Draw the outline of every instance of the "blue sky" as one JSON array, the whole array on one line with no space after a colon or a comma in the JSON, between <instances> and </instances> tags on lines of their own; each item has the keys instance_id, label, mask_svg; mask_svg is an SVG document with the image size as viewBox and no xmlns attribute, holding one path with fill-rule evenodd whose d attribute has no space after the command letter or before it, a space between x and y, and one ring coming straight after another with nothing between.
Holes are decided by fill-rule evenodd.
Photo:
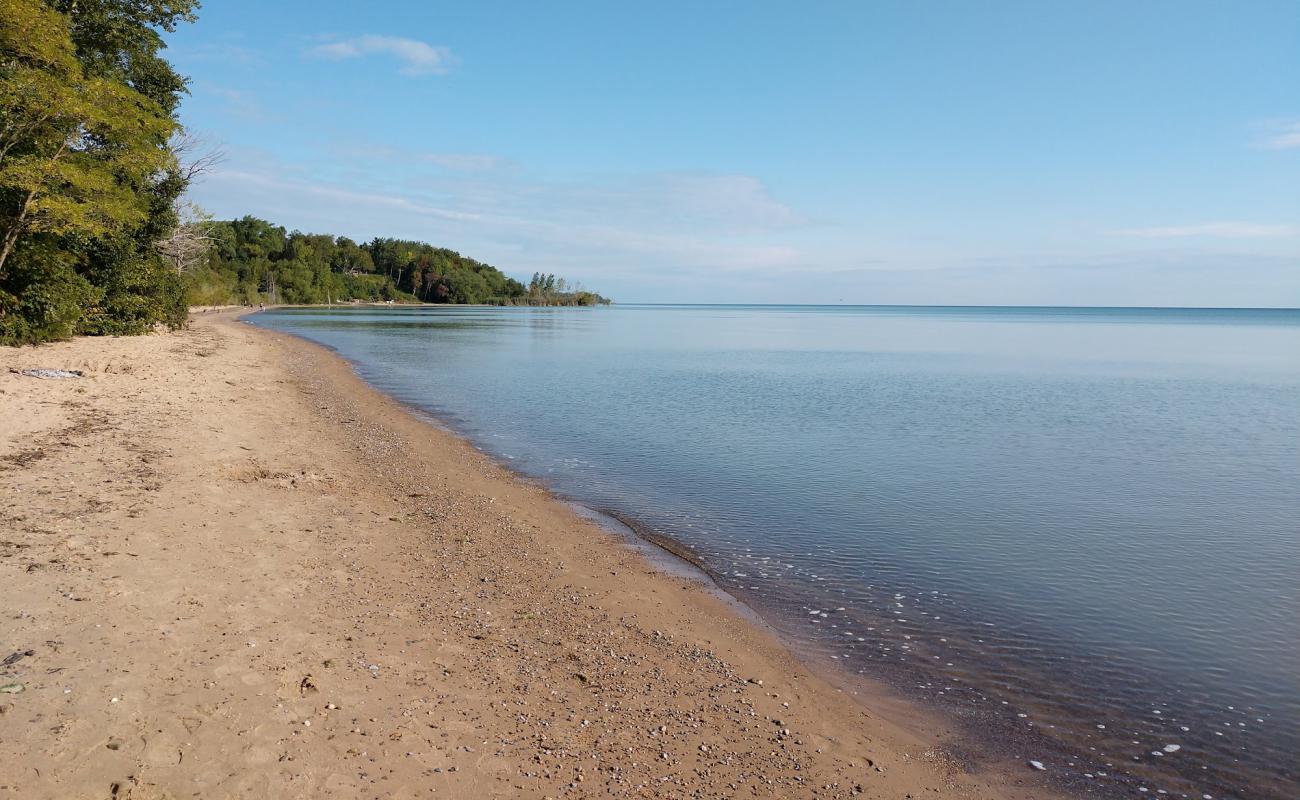
<instances>
[{"instance_id":1,"label":"blue sky","mask_svg":"<svg viewBox=\"0 0 1300 800\"><path fill-rule=\"evenodd\" d=\"M512 275L554 271L626 302L650 301L1300 306L1300 2L1274 2L663 2L258 2L210 0L197 22L170 35L170 56L193 81L183 121L227 151L226 161L193 190L194 199L221 218L254 214L303 231L424 239L493 263Z\"/></svg>"}]
</instances>

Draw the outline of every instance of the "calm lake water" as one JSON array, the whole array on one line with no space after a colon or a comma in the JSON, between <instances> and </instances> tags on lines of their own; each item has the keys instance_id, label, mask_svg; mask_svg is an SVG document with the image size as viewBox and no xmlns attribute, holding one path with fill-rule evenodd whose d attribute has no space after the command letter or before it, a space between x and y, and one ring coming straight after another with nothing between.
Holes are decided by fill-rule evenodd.
<instances>
[{"instance_id":1,"label":"calm lake water","mask_svg":"<svg viewBox=\"0 0 1300 800\"><path fill-rule=\"evenodd\" d=\"M431 412L493 455L589 507L610 510L689 545L724 587L753 606L810 657L890 682L986 730L1007 758L1039 760L1077 793L1295 799L1300 745L1300 311L1017 308L618 306L605 309L402 308L274 311L256 316L255 323L322 342L353 361L362 377L385 392Z\"/></svg>"}]
</instances>

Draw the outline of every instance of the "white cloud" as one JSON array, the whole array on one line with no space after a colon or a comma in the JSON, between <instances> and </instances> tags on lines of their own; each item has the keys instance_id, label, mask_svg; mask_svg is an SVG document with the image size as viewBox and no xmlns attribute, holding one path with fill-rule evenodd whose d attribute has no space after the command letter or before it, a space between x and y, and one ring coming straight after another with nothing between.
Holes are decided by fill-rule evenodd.
<instances>
[{"instance_id":1,"label":"white cloud","mask_svg":"<svg viewBox=\"0 0 1300 800\"><path fill-rule=\"evenodd\" d=\"M363 35L353 38L316 45L305 52L310 56L335 60L342 60L377 54L391 55L403 64L400 70L403 75L416 76L434 74L439 75L444 74L459 61L448 47L431 45L422 41L402 37L375 35Z\"/></svg>"},{"instance_id":2,"label":"white cloud","mask_svg":"<svg viewBox=\"0 0 1300 800\"><path fill-rule=\"evenodd\" d=\"M1300 121L1289 121L1272 124L1267 131L1257 139L1255 145L1258 149L1273 150L1279 150L1300 149Z\"/></svg>"},{"instance_id":3,"label":"white cloud","mask_svg":"<svg viewBox=\"0 0 1300 800\"><path fill-rule=\"evenodd\" d=\"M1152 239L1197 237L1247 239L1292 237L1300 233L1296 226L1283 224L1268 224L1234 221L1222 221L1197 224L1176 226L1160 226L1117 230L1112 232L1113 235Z\"/></svg>"}]
</instances>

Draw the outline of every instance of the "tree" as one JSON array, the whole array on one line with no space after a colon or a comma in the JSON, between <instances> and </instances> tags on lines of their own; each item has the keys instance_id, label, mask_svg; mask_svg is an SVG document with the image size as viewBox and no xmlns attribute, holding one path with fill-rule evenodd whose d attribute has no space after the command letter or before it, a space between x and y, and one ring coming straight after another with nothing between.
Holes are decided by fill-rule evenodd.
<instances>
[{"instance_id":1,"label":"tree","mask_svg":"<svg viewBox=\"0 0 1300 800\"><path fill-rule=\"evenodd\" d=\"M67 18L34 0L0 0L0 276L21 237L37 233L91 237L106 235L145 219L149 201L135 190L172 164L172 153L156 145L172 133L177 125L157 103L119 82L86 74L76 56Z\"/></svg>"},{"instance_id":2,"label":"tree","mask_svg":"<svg viewBox=\"0 0 1300 800\"><path fill-rule=\"evenodd\" d=\"M178 201L176 207L177 223L170 233L155 244L158 250L178 274L183 274L207 263L209 254L213 247L214 239L212 233L213 223L212 216L191 201Z\"/></svg>"},{"instance_id":3,"label":"tree","mask_svg":"<svg viewBox=\"0 0 1300 800\"><path fill-rule=\"evenodd\" d=\"M375 266L369 252L346 237L340 237L336 240L334 255L331 261L331 266L336 272L345 273L363 272L370 273L375 271Z\"/></svg>"},{"instance_id":4,"label":"tree","mask_svg":"<svg viewBox=\"0 0 1300 800\"><path fill-rule=\"evenodd\" d=\"M176 203L192 176L178 160L171 139L180 128L174 116L187 82L158 54L164 45L159 30L173 30L177 22L193 20L194 0L0 0L0 342L31 342L81 333L140 333L160 322L173 326L183 324L186 312L181 277L164 260L157 245L180 224Z\"/></svg>"}]
</instances>

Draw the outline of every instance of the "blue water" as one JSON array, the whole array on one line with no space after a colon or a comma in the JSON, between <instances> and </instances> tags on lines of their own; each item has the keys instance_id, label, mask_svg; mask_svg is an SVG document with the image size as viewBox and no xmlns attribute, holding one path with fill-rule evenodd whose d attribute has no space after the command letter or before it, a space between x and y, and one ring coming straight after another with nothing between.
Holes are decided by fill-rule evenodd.
<instances>
[{"instance_id":1,"label":"blue water","mask_svg":"<svg viewBox=\"0 0 1300 800\"><path fill-rule=\"evenodd\" d=\"M377 388L436 414L492 455L590 507L612 510L690 546L721 584L753 606L811 658L886 681L946 708L1003 743L1005 755L1039 759L1078 791L1278 798L1300 796L1294 764L1300 736L1300 310L1250 310L881 307L620 306L604 309L413 308L284 310L257 315L256 323L331 345Z\"/></svg>"}]
</instances>

